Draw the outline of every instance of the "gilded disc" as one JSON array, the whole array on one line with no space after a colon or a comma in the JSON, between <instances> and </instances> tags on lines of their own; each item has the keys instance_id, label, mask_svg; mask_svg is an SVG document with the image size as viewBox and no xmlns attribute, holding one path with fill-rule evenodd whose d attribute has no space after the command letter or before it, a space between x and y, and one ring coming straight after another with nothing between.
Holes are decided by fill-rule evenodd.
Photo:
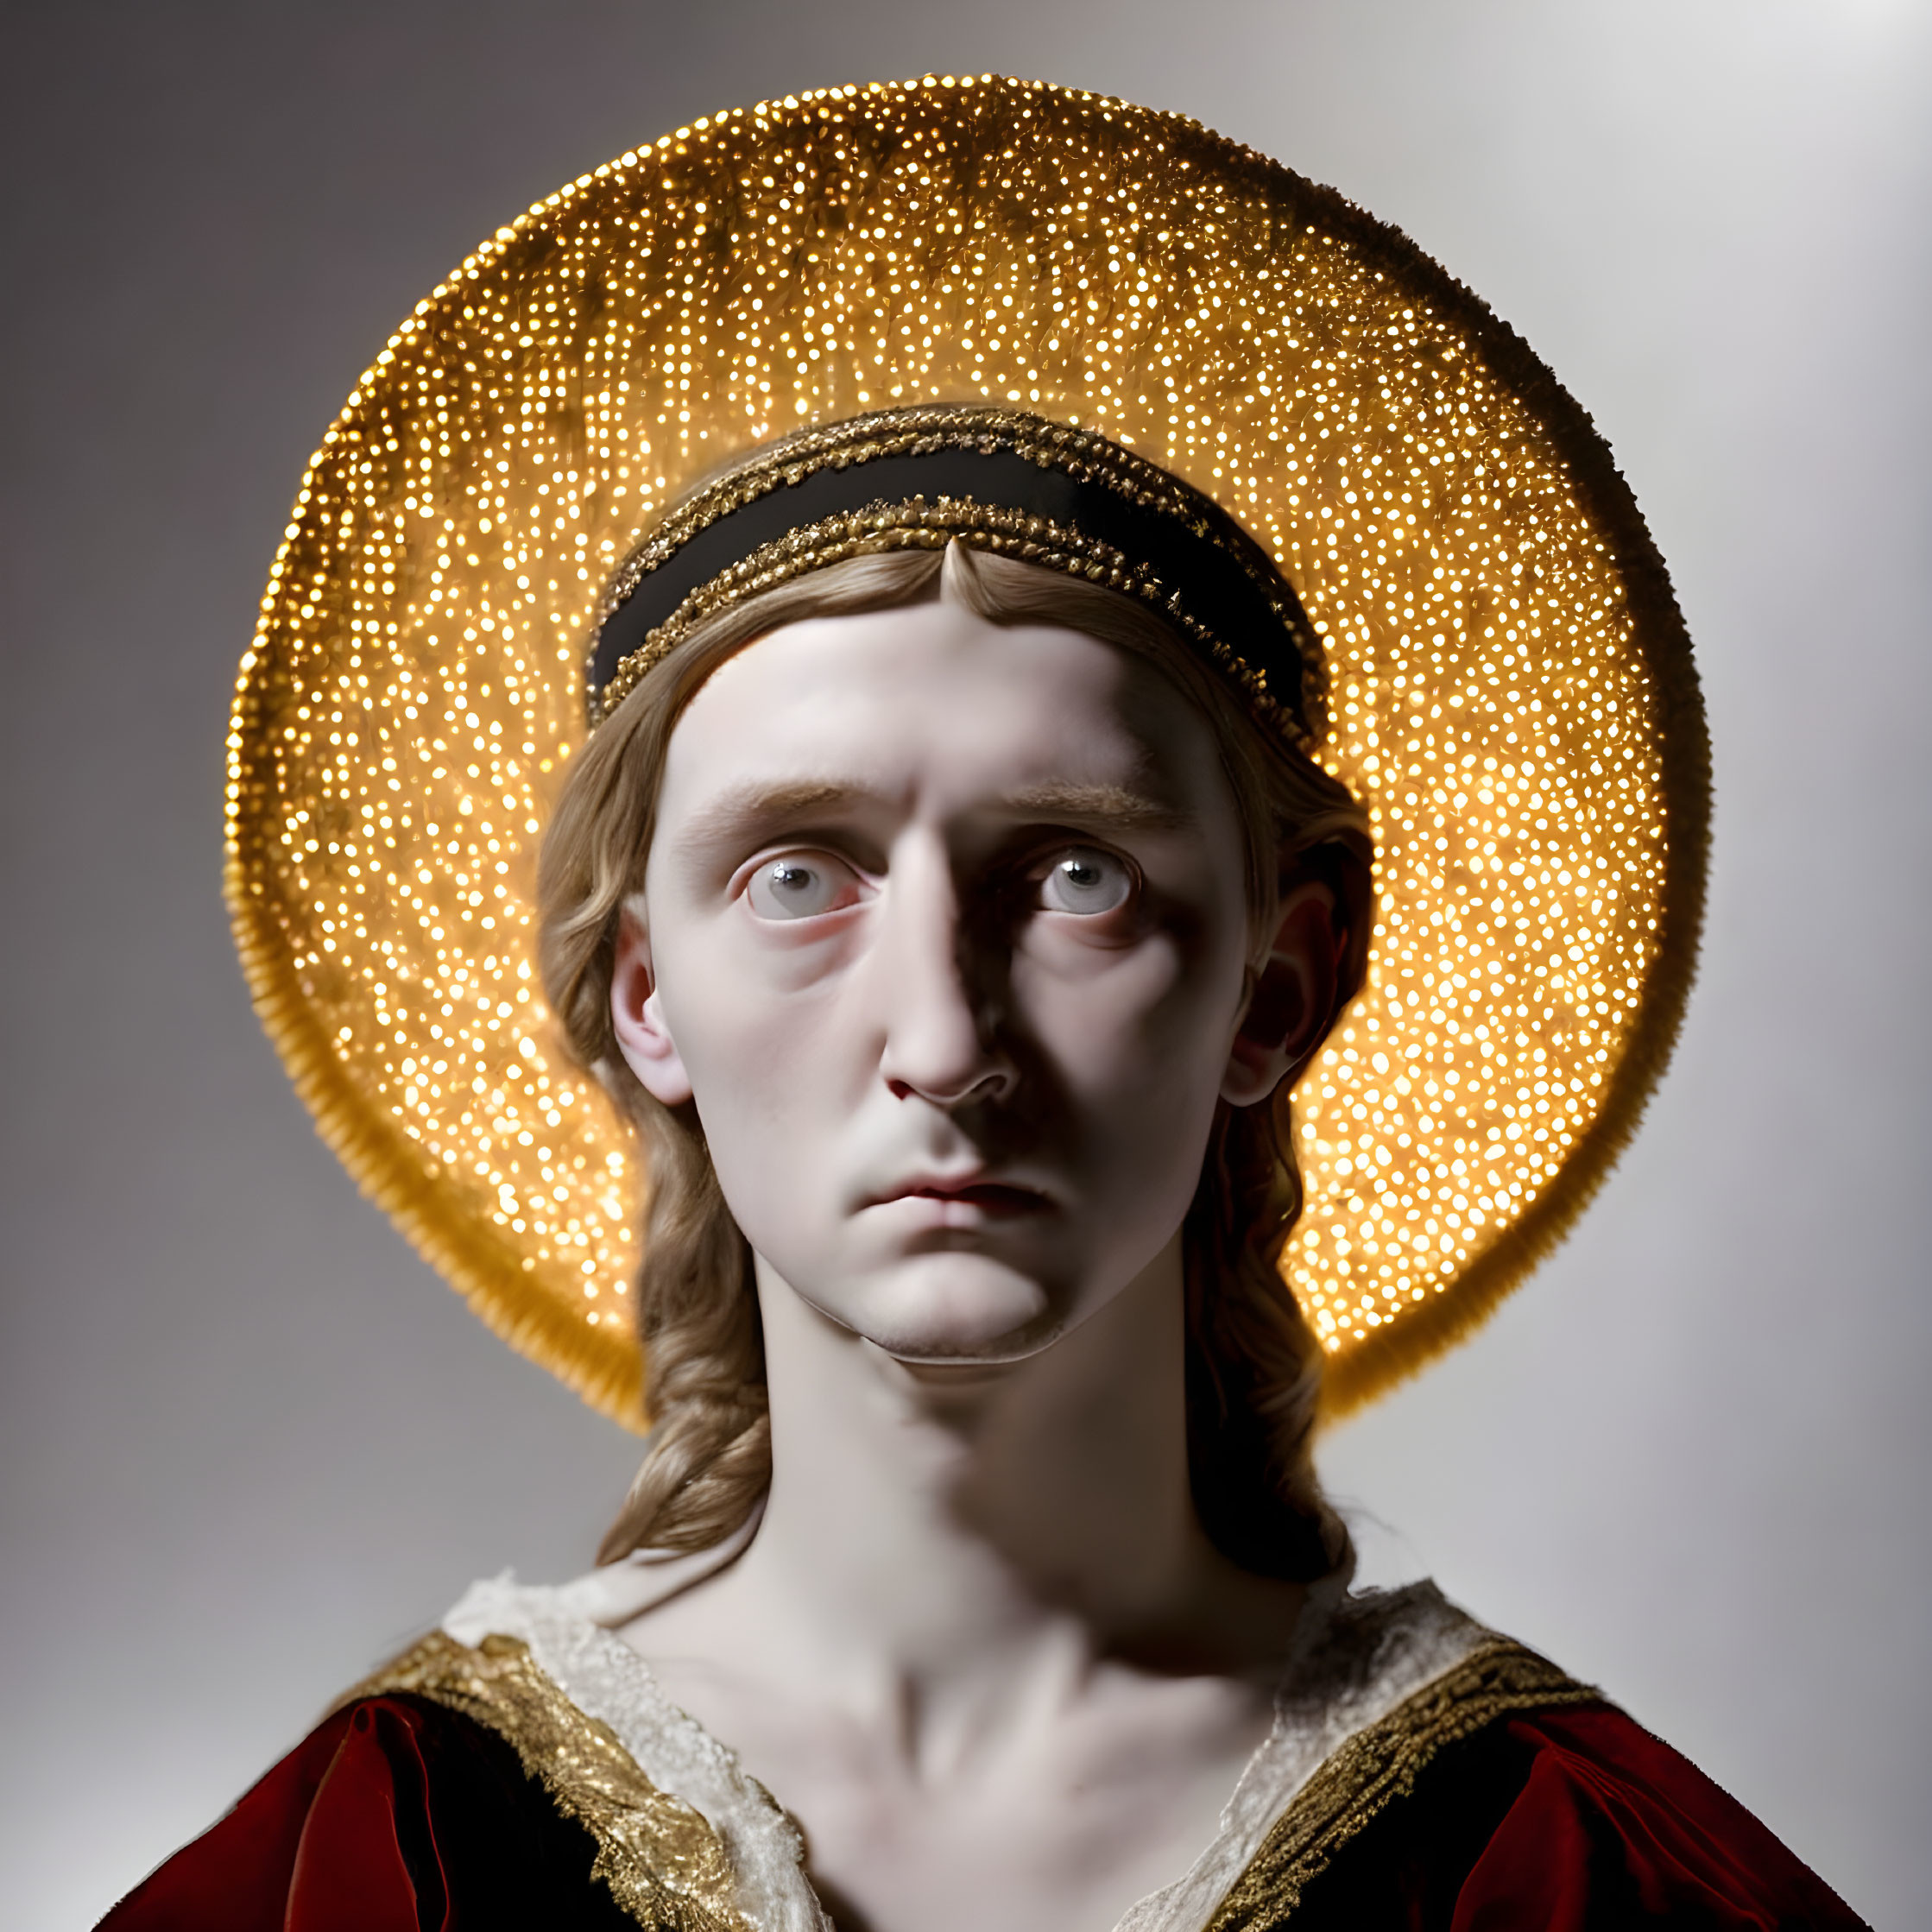
<instances>
[{"instance_id":1,"label":"gilded disc","mask_svg":"<svg viewBox=\"0 0 1932 1932\"><path fill-rule=\"evenodd\" d=\"M1316 755L1368 805L1377 837L1379 909L1369 982L1296 1095L1307 1207L1282 1266L1328 1355L1330 1411L1362 1400L1466 1329L1565 1231L1607 1169L1667 1058L1695 962L1708 823L1708 752L1690 651L1659 560L1602 440L1521 340L1399 234L1285 169L1179 118L1034 83L932 79L800 95L704 120L577 179L498 231L419 305L358 383L307 470L243 661L230 741L227 891L256 1003L324 1135L363 1186L494 1328L614 1417L643 1425L631 1291L647 1175L607 1100L563 1058L533 977L534 860L548 802L584 732L581 671L606 578L670 502L722 464L784 431L905 403L988 400L1102 432L1211 494L1272 551L1324 641L1331 714Z\"/></svg>"}]
</instances>

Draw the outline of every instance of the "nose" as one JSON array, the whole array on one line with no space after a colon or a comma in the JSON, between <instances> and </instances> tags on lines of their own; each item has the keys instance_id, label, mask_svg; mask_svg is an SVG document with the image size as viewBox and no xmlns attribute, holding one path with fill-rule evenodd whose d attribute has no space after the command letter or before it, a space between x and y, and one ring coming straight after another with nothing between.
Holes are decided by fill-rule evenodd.
<instances>
[{"instance_id":1,"label":"nose","mask_svg":"<svg viewBox=\"0 0 1932 1932\"><path fill-rule=\"evenodd\" d=\"M944 853L921 846L895 853L887 890L874 988L884 1021L881 1071L895 1098L919 1097L943 1109L1004 1098L1016 1083L1013 1064L994 1039L993 1016L968 961L957 892Z\"/></svg>"}]
</instances>

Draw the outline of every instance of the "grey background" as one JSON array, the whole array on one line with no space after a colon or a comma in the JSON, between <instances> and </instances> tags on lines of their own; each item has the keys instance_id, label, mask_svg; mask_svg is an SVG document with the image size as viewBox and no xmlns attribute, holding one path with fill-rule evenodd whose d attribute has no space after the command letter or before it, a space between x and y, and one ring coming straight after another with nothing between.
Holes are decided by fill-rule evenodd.
<instances>
[{"instance_id":1,"label":"grey background","mask_svg":"<svg viewBox=\"0 0 1932 1932\"><path fill-rule=\"evenodd\" d=\"M228 687L303 461L395 322L484 233L566 178L703 111L830 81L1001 68L1184 110L1332 183L1409 230L1526 333L1606 429L1673 565L1705 669L1717 749L1719 829L1708 961L1678 1058L1633 1153L1571 1244L1472 1347L1331 1438L1325 1467L1358 1512L1373 1575L1430 1569L1461 1600L1604 1685L1741 1796L1881 1926L1932 1923L1928 1351L1929 805L1927 241L1932 21L1898 0L1308 3L710 0L702 4L69 4L7 8L6 601L0 710L4 943L3 1384L0 1384L0 1921L21 1928L83 1926L295 1739L329 1695L432 1618L477 1572L560 1576L582 1567L635 1450L493 1341L407 1252L314 1140L248 1009L218 904L220 754Z\"/></svg>"}]
</instances>

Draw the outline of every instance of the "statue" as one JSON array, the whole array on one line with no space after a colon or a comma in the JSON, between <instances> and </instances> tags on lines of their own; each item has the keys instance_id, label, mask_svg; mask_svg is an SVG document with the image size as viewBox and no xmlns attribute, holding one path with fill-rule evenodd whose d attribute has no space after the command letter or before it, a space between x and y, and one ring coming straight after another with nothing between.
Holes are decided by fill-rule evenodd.
<instances>
[{"instance_id":1,"label":"statue","mask_svg":"<svg viewBox=\"0 0 1932 1932\"><path fill-rule=\"evenodd\" d=\"M1746 1813L1593 1689L1421 1587L1352 1593L1350 1544L1310 1455L1319 1415L1367 1396L1467 1328L1581 1209L1662 1064L1687 982L1701 893L1705 758L1694 677L1663 571L1588 422L1487 312L1367 217L1186 124L1041 86L932 82L806 97L687 129L546 201L436 292L364 380L304 486L238 697L230 789L231 900L260 1007L338 1151L491 1322L613 1412L651 1424L643 1465L589 1576L555 1588L484 1582L109 1917L116 1932L206 1924L212 1907L303 1926L639 1925L686 1932L1597 1923L1856 1924L1850 1912Z\"/></svg>"}]
</instances>

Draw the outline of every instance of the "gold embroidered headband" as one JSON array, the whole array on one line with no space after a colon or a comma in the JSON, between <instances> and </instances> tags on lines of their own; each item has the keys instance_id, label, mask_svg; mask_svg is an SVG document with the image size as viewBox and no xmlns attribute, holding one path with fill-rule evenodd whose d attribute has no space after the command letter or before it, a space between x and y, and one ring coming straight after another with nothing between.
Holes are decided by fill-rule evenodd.
<instances>
[{"instance_id":1,"label":"gold embroidered headband","mask_svg":"<svg viewBox=\"0 0 1932 1932\"><path fill-rule=\"evenodd\" d=\"M1659 559L1601 439L1522 341L1405 239L1331 193L1180 118L1037 83L928 79L820 92L707 118L578 178L500 230L421 302L360 381L307 470L241 669L230 739L227 896L256 1007L325 1136L362 1184L495 1329L608 1413L641 1427L641 1353L629 1304L646 1176L624 1123L561 1053L534 981L534 855L551 798L585 731L585 665L600 706L702 608L799 553L959 532L1107 574L1161 606L1369 810L1379 860L1369 981L1294 1095L1306 1205L1280 1264L1326 1353L1330 1411L1365 1399L1467 1330L1573 1223L1632 1129L1674 1039L1695 961L1706 847L1708 757L1691 654ZM952 483L882 487L887 460L1016 460L1086 492L1065 515ZM850 489L799 529L796 493ZM1130 542L1088 526L1133 500ZM1198 506L1194 551L1159 550Z\"/></svg>"},{"instance_id":2,"label":"gold embroidered headband","mask_svg":"<svg viewBox=\"0 0 1932 1932\"><path fill-rule=\"evenodd\" d=\"M853 555L906 547L939 548L954 539L1095 582L1148 603L1197 646L1270 725L1305 743L1324 691L1323 654L1299 603L1267 553L1212 499L1107 439L1007 407L950 404L884 411L792 434L730 469L672 513L627 560L606 596L587 674L589 717L598 723L696 623L749 596Z\"/></svg>"}]
</instances>

